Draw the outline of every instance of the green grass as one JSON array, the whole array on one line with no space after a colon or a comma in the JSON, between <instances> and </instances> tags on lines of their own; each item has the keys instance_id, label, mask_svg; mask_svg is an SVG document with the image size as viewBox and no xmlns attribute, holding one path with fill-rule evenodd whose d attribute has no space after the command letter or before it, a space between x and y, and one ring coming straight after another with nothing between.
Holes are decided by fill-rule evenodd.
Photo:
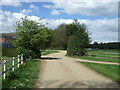
<instances>
[{"instance_id":1,"label":"green grass","mask_svg":"<svg viewBox=\"0 0 120 90\"><path fill-rule=\"evenodd\" d=\"M33 88L35 82L38 77L40 70L40 60L37 60L33 59L35 60L29 60L26 64L25 66L21 66L21 67L16 69L15 72L8 75L5 80L2 81L2 88Z\"/></svg>"},{"instance_id":2,"label":"green grass","mask_svg":"<svg viewBox=\"0 0 120 90\"><path fill-rule=\"evenodd\" d=\"M118 67L120 66L116 65L102 64L89 63L85 62L79 62L86 66L90 68L103 75L107 77L108 77L114 81L118 83L120 83L120 79L118 78L119 74L120 74L118 70L119 70Z\"/></svg>"},{"instance_id":3,"label":"green grass","mask_svg":"<svg viewBox=\"0 0 120 90\"><path fill-rule=\"evenodd\" d=\"M17 68L17 66L15 66L15 72L13 73L12 74L9 70L6 74L6 76L7 76L5 80L2 81L2 87L5 88L33 88L35 83L38 78L38 77L40 70L40 59L37 60L35 59L31 60L28 60L28 61L24 67L21 66L20 68ZM59 51L54 51L50 50L52 51L48 50L50 51L44 51L43 50L42 55L46 55L51 53L55 53ZM6 56L2 56L2 63L4 60L8 61L6 60L10 60L12 59L12 55L11 57L7 57L10 55ZM7 65L7 69L8 68L12 65L12 62L9 63L5 65ZM17 61L18 60L15 60L15 64Z\"/></svg>"},{"instance_id":4,"label":"green grass","mask_svg":"<svg viewBox=\"0 0 120 90\"><path fill-rule=\"evenodd\" d=\"M73 58L77 58L85 60L98 61L109 62L118 63L118 60L106 59L96 58L84 56L72 56Z\"/></svg>"},{"instance_id":5,"label":"green grass","mask_svg":"<svg viewBox=\"0 0 120 90\"><path fill-rule=\"evenodd\" d=\"M120 53L118 53L118 50L89 50L88 53L89 56L73 56L74 58L87 59L87 60L93 60L94 61L114 62L114 63L118 63L118 59L120 59L118 57L120 55ZM107 53L107 58L106 58L106 53ZM117 56L117 57L114 57L114 56ZM114 53L116 53L115 55ZM98 54L96 55L96 54ZM93 54L93 55L92 54ZM91 56L92 55L92 56Z\"/></svg>"},{"instance_id":6,"label":"green grass","mask_svg":"<svg viewBox=\"0 0 120 90\"><path fill-rule=\"evenodd\" d=\"M47 51L42 51L41 55L46 55L52 53L57 53L58 51L53 50L55 51L51 50L45 50Z\"/></svg>"},{"instance_id":7,"label":"green grass","mask_svg":"<svg viewBox=\"0 0 120 90\"><path fill-rule=\"evenodd\" d=\"M96 52L99 53L97 52L102 53L108 52L111 53L118 53L118 50L113 49L110 49L106 50L88 50L91 52Z\"/></svg>"}]
</instances>

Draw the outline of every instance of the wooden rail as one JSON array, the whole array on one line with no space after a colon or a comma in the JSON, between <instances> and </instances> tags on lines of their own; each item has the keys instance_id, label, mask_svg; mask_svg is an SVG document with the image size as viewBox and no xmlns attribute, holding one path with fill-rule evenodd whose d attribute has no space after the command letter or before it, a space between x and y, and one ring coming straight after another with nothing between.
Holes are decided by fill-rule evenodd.
<instances>
[{"instance_id":1,"label":"wooden rail","mask_svg":"<svg viewBox=\"0 0 120 90\"><path fill-rule=\"evenodd\" d=\"M3 63L0 63L0 67L4 66L3 67L3 70L1 74L0 72L0 75L3 75L3 79L7 78L6 77L6 72L10 70L12 70L14 73L15 69L16 68L14 68L17 64L19 69L20 63L20 61L22 65L23 61L23 54L20 55L17 56L19 57L14 57L10 60L6 61L5 59ZM12 66L8 68L6 68L6 64L12 62ZM16 58L18 61L15 63Z\"/></svg>"}]
</instances>

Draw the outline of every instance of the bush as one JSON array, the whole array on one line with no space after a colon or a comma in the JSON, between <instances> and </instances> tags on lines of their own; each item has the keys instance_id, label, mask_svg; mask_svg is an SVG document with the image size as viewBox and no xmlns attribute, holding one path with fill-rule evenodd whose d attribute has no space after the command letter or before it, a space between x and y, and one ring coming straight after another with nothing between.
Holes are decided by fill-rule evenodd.
<instances>
[{"instance_id":1,"label":"bush","mask_svg":"<svg viewBox=\"0 0 120 90\"><path fill-rule=\"evenodd\" d=\"M18 55L18 53L16 49L17 48L5 48L1 47L2 51L2 56L14 57Z\"/></svg>"},{"instance_id":2,"label":"bush","mask_svg":"<svg viewBox=\"0 0 120 90\"><path fill-rule=\"evenodd\" d=\"M89 35L87 30L86 29L86 25L82 24L80 24L80 23L76 21L71 24L67 25L67 34L69 37L68 43L67 54L69 56L82 56L86 55L86 47L89 45L90 41Z\"/></svg>"},{"instance_id":3,"label":"bush","mask_svg":"<svg viewBox=\"0 0 120 90\"><path fill-rule=\"evenodd\" d=\"M32 56L33 59L35 56L35 55L31 50L20 47L18 48L17 49L19 54L21 54L25 55L25 58L29 58L29 56Z\"/></svg>"}]
</instances>

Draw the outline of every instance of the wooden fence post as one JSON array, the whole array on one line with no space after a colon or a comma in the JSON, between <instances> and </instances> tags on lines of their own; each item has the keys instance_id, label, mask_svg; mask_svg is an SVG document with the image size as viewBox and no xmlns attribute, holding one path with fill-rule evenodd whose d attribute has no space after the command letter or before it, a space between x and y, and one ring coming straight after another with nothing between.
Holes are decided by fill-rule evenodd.
<instances>
[{"instance_id":1,"label":"wooden fence post","mask_svg":"<svg viewBox=\"0 0 120 90\"><path fill-rule=\"evenodd\" d=\"M6 77L6 73L4 73L3 76L4 80ZM6 65L5 63L4 66L4 71L6 71ZM4 63L7 61L5 60L4 60Z\"/></svg>"},{"instance_id":2,"label":"wooden fence post","mask_svg":"<svg viewBox=\"0 0 120 90\"><path fill-rule=\"evenodd\" d=\"M107 58L107 52L106 54L106 60Z\"/></svg>"},{"instance_id":3,"label":"wooden fence post","mask_svg":"<svg viewBox=\"0 0 120 90\"><path fill-rule=\"evenodd\" d=\"M14 58L13 56L13 63L12 64L14 65L15 56ZM12 69L13 73L14 71L14 66Z\"/></svg>"},{"instance_id":4,"label":"wooden fence post","mask_svg":"<svg viewBox=\"0 0 120 90\"><path fill-rule=\"evenodd\" d=\"M18 63L20 60L20 55L18 55ZM19 67L19 62L18 64L18 69Z\"/></svg>"},{"instance_id":5,"label":"wooden fence post","mask_svg":"<svg viewBox=\"0 0 120 90\"><path fill-rule=\"evenodd\" d=\"M21 60L23 60L23 54L21 54ZM21 66L23 63L23 61L21 61Z\"/></svg>"}]
</instances>

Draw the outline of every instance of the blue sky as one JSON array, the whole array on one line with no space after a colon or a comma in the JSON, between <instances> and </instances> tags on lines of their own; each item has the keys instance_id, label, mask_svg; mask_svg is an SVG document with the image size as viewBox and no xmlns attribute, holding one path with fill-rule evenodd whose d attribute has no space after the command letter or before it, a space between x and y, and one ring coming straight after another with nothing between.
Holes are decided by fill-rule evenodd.
<instances>
[{"instance_id":1,"label":"blue sky","mask_svg":"<svg viewBox=\"0 0 120 90\"><path fill-rule=\"evenodd\" d=\"M28 3L22 2L22 7L14 7L3 5L2 8L3 11L8 11L13 12L11 13L18 12L18 14L21 10L26 9L26 10L30 8L29 7L30 5L34 5L39 8L39 10L31 13L25 14L28 15L32 15L40 17L45 17L47 19L62 19L60 18L65 19L88 19L92 20L101 19L105 19L103 18L110 19L118 17L117 16L117 12L116 14L114 13L113 15L109 16L103 16L105 15L101 16L96 16L98 15L90 16L78 14L69 14L63 13L60 15L52 15L49 13L53 10L51 9L45 8L44 5L53 5L53 3L49 2L30 2ZM60 9L62 8L58 8L56 9Z\"/></svg>"},{"instance_id":2,"label":"blue sky","mask_svg":"<svg viewBox=\"0 0 120 90\"><path fill-rule=\"evenodd\" d=\"M85 23L87 26L88 30L91 34L93 41L104 42L109 42L118 41L118 31L117 27L118 17L118 2L114 2L114 0L109 2L103 2L105 1L99 2L90 1L92 2L84 1L74 0L66 0L63 2L57 2L50 0L52 1L46 2L30 2L27 0L28 2L21 2L17 0L15 1L17 2L13 2L13 0L2 0L1 6L2 4L2 9L0 10L0 14L1 20L0 18L0 23L2 27L2 31L3 33L14 32L13 27L13 23L14 25L16 21L20 20L20 18L26 16L24 15L28 15L29 19L36 20L43 17L45 18L41 21L44 23L49 23L47 26L48 28L53 29L58 28L56 27L62 23L64 23L68 24L73 22L73 19L79 19L77 20L81 23ZM7 27L6 25L7 23Z\"/></svg>"}]
</instances>

